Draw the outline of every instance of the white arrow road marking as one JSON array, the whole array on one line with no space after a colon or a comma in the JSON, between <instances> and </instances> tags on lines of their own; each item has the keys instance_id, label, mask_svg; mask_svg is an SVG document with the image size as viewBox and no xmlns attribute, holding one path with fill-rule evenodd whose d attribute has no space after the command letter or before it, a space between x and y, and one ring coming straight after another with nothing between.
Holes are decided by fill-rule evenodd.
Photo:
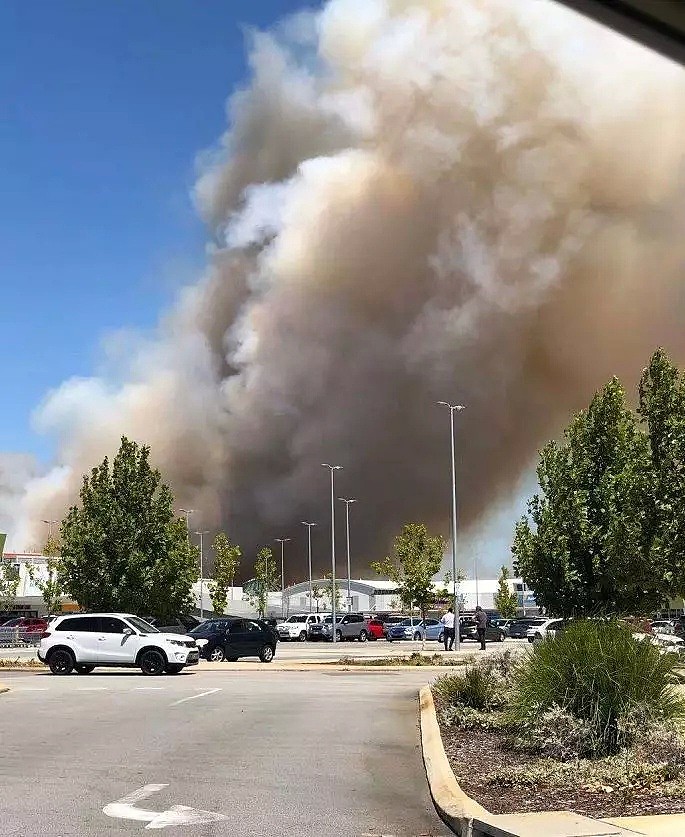
<instances>
[{"instance_id":1,"label":"white arrow road marking","mask_svg":"<svg viewBox=\"0 0 685 837\"><path fill-rule=\"evenodd\" d=\"M221 688L215 688L210 690L199 693L173 702L170 706L175 706L191 700L192 700L215 693L222 690Z\"/></svg>"},{"instance_id":2,"label":"white arrow road marking","mask_svg":"<svg viewBox=\"0 0 685 837\"><path fill-rule=\"evenodd\" d=\"M184 825L195 825L226 820L229 818L222 814L193 808L181 805L174 806L163 812L150 811L135 807L135 803L152 795L164 789L169 784L149 784L104 807L102 812L109 817L134 820L148 823L145 829L161 829L169 826Z\"/></svg>"}]
</instances>

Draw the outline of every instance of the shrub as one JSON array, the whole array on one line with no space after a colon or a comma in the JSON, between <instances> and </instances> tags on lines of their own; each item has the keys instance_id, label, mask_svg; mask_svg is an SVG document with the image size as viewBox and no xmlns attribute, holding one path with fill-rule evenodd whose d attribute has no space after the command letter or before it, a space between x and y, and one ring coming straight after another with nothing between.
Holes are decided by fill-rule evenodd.
<instances>
[{"instance_id":1,"label":"shrub","mask_svg":"<svg viewBox=\"0 0 685 837\"><path fill-rule=\"evenodd\" d=\"M588 720L579 718L558 706L553 706L509 729L510 734L506 741L507 746L513 750L534 754L562 761L572 760L594 754L596 745L594 729Z\"/></svg>"},{"instance_id":2,"label":"shrub","mask_svg":"<svg viewBox=\"0 0 685 837\"><path fill-rule=\"evenodd\" d=\"M500 708L505 704L510 686L512 667L512 657L510 652L500 655L496 655L466 667L464 671L456 674L443 676L434 683L433 689L438 699L450 705L468 707L479 710L495 709Z\"/></svg>"},{"instance_id":3,"label":"shrub","mask_svg":"<svg viewBox=\"0 0 685 837\"><path fill-rule=\"evenodd\" d=\"M507 714L509 721L515 726L535 725L543 713L558 707L590 725L596 755L614 753L632 741L636 725L627 722L640 711L645 718L670 719L685 717L685 701L672 686L674 670L681 664L679 658L670 654L663 655L647 641L636 641L626 626L614 621L584 620L572 624L555 637L544 639L515 667L512 698Z\"/></svg>"}]
</instances>

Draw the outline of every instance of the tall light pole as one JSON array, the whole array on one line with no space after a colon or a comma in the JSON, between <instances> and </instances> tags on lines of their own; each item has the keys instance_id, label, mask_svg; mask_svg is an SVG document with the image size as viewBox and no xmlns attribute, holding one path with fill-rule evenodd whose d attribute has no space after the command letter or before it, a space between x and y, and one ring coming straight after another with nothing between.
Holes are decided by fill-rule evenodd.
<instances>
[{"instance_id":1,"label":"tall light pole","mask_svg":"<svg viewBox=\"0 0 685 837\"><path fill-rule=\"evenodd\" d=\"M56 520L42 520L42 522L48 525L49 529L49 539L52 539L52 526L59 522Z\"/></svg>"},{"instance_id":2,"label":"tall light pole","mask_svg":"<svg viewBox=\"0 0 685 837\"><path fill-rule=\"evenodd\" d=\"M190 542L189 533L189 517L197 510L191 509L186 509L180 508L178 511L185 515L187 534L188 542Z\"/></svg>"},{"instance_id":3,"label":"tall light pole","mask_svg":"<svg viewBox=\"0 0 685 837\"><path fill-rule=\"evenodd\" d=\"M452 493L452 573L455 619L455 642L456 650L459 651L460 645L460 630L459 607L457 595L458 585L457 578L456 555L457 525L457 504L456 481L455 445L454 428L454 413L464 411L465 405L452 404L439 400L438 404L449 408L450 414L451 471Z\"/></svg>"},{"instance_id":4,"label":"tall light pole","mask_svg":"<svg viewBox=\"0 0 685 837\"><path fill-rule=\"evenodd\" d=\"M277 538L274 542L279 542L281 546L281 601L282 619L285 615L284 594L284 543L290 541L290 538Z\"/></svg>"},{"instance_id":5,"label":"tall light pole","mask_svg":"<svg viewBox=\"0 0 685 837\"><path fill-rule=\"evenodd\" d=\"M318 525L317 523L303 521L300 523L308 527L308 562L309 584L309 612L312 612L313 587L312 584L312 559L311 536L311 531L312 527Z\"/></svg>"},{"instance_id":6,"label":"tall light pole","mask_svg":"<svg viewBox=\"0 0 685 837\"><path fill-rule=\"evenodd\" d=\"M322 463L322 467L327 467L330 471L330 480L331 524L331 580L332 584L331 591L332 631L332 642L336 643L336 577L335 573L336 569L335 554L335 501L334 478L334 471L342 469L342 465L331 465L326 463Z\"/></svg>"},{"instance_id":7,"label":"tall light pole","mask_svg":"<svg viewBox=\"0 0 685 837\"><path fill-rule=\"evenodd\" d=\"M357 502L357 500L339 497L338 500L346 504L346 533L347 555L347 594L348 612L351 612L351 573L350 550L350 536L349 513L350 504Z\"/></svg>"},{"instance_id":8,"label":"tall light pole","mask_svg":"<svg viewBox=\"0 0 685 837\"><path fill-rule=\"evenodd\" d=\"M200 618L203 618L203 584L204 580L203 567L203 538L204 534L208 534L208 530L202 530L194 533L200 537Z\"/></svg>"}]
</instances>

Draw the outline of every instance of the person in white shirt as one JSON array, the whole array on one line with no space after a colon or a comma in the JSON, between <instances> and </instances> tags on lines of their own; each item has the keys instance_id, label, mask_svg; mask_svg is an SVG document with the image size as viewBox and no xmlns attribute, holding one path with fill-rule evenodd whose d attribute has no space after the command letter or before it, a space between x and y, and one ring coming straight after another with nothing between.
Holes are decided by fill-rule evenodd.
<instances>
[{"instance_id":1,"label":"person in white shirt","mask_svg":"<svg viewBox=\"0 0 685 837\"><path fill-rule=\"evenodd\" d=\"M444 628L443 632L444 648L445 651L452 650L455 637L455 615L452 607L450 607L447 613L442 616L440 621Z\"/></svg>"}]
</instances>

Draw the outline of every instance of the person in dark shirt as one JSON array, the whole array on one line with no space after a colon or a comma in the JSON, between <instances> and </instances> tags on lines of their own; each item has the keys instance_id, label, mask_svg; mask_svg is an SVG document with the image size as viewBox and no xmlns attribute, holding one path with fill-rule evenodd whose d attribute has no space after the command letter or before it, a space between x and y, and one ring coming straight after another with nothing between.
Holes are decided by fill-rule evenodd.
<instances>
[{"instance_id":1,"label":"person in dark shirt","mask_svg":"<svg viewBox=\"0 0 685 837\"><path fill-rule=\"evenodd\" d=\"M481 650L486 650L486 642L485 642L487 623L488 619L487 615L483 610L481 606L477 606L475 612L475 617L478 639L480 642L480 646Z\"/></svg>"}]
</instances>

